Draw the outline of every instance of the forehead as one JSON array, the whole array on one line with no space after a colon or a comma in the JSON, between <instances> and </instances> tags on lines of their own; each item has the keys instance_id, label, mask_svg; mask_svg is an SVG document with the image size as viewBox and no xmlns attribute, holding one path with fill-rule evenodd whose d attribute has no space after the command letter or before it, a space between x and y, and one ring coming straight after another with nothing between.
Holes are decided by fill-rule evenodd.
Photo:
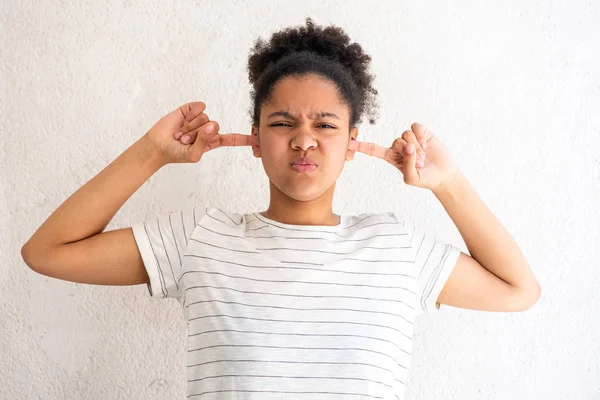
<instances>
[{"instance_id":1,"label":"forehead","mask_svg":"<svg viewBox=\"0 0 600 400\"><path fill-rule=\"evenodd\" d=\"M343 103L336 86L329 80L318 76L310 75L301 77L287 77L276 83L271 94L269 101L264 104L263 111L285 111L293 115L304 114L315 115L320 112L325 111L337 114L341 118L349 114L348 106Z\"/></svg>"}]
</instances>

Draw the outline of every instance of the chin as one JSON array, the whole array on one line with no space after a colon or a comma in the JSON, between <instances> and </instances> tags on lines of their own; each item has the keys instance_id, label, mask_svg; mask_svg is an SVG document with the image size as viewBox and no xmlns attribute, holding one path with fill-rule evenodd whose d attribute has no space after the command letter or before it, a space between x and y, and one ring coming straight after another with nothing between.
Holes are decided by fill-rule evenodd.
<instances>
[{"instance_id":1,"label":"chin","mask_svg":"<svg viewBox=\"0 0 600 400\"><path fill-rule=\"evenodd\" d=\"M296 187L297 188L292 188L283 192L285 194L289 197L295 200L300 201L308 201L313 200L319 197L322 193L316 188L304 189Z\"/></svg>"},{"instance_id":2,"label":"chin","mask_svg":"<svg viewBox=\"0 0 600 400\"><path fill-rule=\"evenodd\" d=\"M297 201L301 201L303 202L313 200L320 197L324 194L326 190L315 184L311 184L307 182L304 184L302 184L287 182L288 183L281 186L277 185L276 186L282 193L291 198Z\"/></svg>"}]
</instances>

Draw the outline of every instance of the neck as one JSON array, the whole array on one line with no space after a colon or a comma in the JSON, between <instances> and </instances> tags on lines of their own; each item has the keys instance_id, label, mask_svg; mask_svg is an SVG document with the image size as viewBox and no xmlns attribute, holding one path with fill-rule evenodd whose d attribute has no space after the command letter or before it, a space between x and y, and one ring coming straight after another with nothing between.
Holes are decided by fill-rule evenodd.
<instances>
[{"instance_id":1,"label":"neck","mask_svg":"<svg viewBox=\"0 0 600 400\"><path fill-rule=\"evenodd\" d=\"M284 224L301 225L313 225L332 226L339 225L341 221L340 216L333 213L332 206L332 202L335 185L330 188L319 198L307 201L299 201L291 198L282 193L270 182L271 194L270 203L267 210L259 213L265 217Z\"/></svg>"}]
</instances>

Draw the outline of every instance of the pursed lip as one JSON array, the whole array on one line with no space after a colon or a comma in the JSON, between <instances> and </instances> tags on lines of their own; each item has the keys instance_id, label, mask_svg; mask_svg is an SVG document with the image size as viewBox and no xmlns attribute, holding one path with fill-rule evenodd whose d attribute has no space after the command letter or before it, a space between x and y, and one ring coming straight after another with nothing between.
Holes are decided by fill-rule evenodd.
<instances>
[{"instance_id":1,"label":"pursed lip","mask_svg":"<svg viewBox=\"0 0 600 400\"><path fill-rule=\"evenodd\" d=\"M313 160L308 157L298 157L290 164L293 165L313 165L318 166L318 164Z\"/></svg>"}]
</instances>

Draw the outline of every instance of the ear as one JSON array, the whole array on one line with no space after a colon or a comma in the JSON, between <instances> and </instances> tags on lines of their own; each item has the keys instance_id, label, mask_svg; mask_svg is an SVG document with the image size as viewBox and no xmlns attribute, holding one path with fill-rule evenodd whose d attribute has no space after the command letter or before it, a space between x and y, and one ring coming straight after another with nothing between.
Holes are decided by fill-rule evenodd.
<instances>
[{"instance_id":1,"label":"ear","mask_svg":"<svg viewBox=\"0 0 600 400\"><path fill-rule=\"evenodd\" d=\"M257 137L259 144L256 146L252 146L253 155L257 158L261 158L260 147L260 139L258 135L259 129L257 126L253 125L252 128L252 135Z\"/></svg>"},{"instance_id":2,"label":"ear","mask_svg":"<svg viewBox=\"0 0 600 400\"><path fill-rule=\"evenodd\" d=\"M359 128L355 127L351 129L349 137L349 141L354 140L356 140L358 133L358 129ZM346 161L350 161L353 160L355 152L355 150L347 150L346 159Z\"/></svg>"}]
</instances>

